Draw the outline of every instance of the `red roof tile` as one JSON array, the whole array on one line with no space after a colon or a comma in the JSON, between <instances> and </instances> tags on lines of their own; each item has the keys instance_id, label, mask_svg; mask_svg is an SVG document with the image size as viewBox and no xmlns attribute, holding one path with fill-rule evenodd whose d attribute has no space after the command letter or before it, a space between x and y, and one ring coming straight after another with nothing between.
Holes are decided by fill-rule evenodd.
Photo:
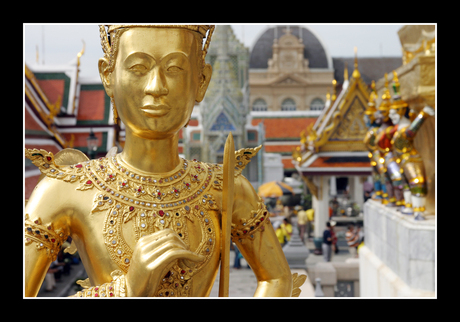
<instances>
[{"instance_id":1,"label":"red roof tile","mask_svg":"<svg viewBox=\"0 0 460 322\"><path fill-rule=\"evenodd\" d=\"M44 128L38 123L37 122L29 112L30 111L26 108L25 107L24 118L24 126L26 130L37 130L44 131Z\"/></svg>"},{"instance_id":2,"label":"red roof tile","mask_svg":"<svg viewBox=\"0 0 460 322\"><path fill-rule=\"evenodd\" d=\"M264 118L266 119L253 119L251 124L255 125L259 124L262 120L264 121L265 129L265 135L266 139L277 138L300 138L300 132L306 129L310 124L315 122L317 118Z\"/></svg>"},{"instance_id":3,"label":"red roof tile","mask_svg":"<svg viewBox=\"0 0 460 322\"><path fill-rule=\"evenodd\" d=\"M81 91L80 95L79 108L77 118L79 120L100 120L100 121L104 120L105 104L105 94L104 90L89 90L85 91Z\"/></svg>"},{"instance_id":4,"label":"red roof tile","mask_svg":"<svg viewBox=\"0 0 460 322\"><path fill-rule=\"evenodd\" d=\"M64 79L52 79L50 80L37 80L38 83L40 87L48 99L48 101L52 104L57 101L57 100L59 96L62 98L64 94L64 87L65 83Z\"/></svg>"},{"instance_id":5,"label":"red roof tile","mask_svg":"<svg viewBox=\"0 0 460 322\"><path fill-rule=\"evenodd\" d=\"M331 158L329 157L318 157L309 167L309 168L316 167L324 168L337 167L370 167L370 162L352 162L348 161L344 162L326 162Z\"/></svg>"}]
</instances>

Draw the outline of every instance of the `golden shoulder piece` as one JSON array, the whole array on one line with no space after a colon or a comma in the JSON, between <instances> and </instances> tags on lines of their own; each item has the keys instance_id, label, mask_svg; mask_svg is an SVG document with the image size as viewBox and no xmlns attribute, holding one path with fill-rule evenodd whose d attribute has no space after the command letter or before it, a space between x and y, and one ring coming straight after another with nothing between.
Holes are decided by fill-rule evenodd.
<instances>
[{"instance_id":1,"label":"golden shoulder piece","mask_svg":"<svg viewBox=\"0 0 460 322\"><path fill-rule=\"evenodd\" d=\"M262 147L262 145L259 146L254 148L247 148L241 149L235 152L235 157L236 161L235 166L235 177L236 177L241 174L246 165L251 161L251 157L252 159Z\"/></svg>"}]
</instances>

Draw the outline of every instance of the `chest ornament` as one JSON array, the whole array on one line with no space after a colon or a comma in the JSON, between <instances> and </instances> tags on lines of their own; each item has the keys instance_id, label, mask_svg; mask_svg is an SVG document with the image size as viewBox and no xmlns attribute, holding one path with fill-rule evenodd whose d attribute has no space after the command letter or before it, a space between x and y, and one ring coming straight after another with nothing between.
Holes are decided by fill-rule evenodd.
<instances>
[{"instance_id":1,"label":"chest ornament","mask_svg":"<svg viewBox=\"0 0 460 322\"><path fill-rule=\"evenodd\" d=\"M168 228L174 230L185 243L190 245L190 237L187 228L187 220L196 225L200 230L201 239L194 252L205 256L205 260L192 269L181 267L177 261L163 279L157 291L157 296L189 296L191 289L192 277L206 265L214 251L216 234L210 211L220 211L220 207L214 197L212 190L221 186L221 166L194 161L181 160L180 166L174 171L162 176L144 176L130 170L116 157L87 161L84 166L89 178L100 192L96 195L93 203L92 214L96 215L100 212L106 212L102 234L106 247L111 258L125 274L128 271L133 251L124 238L125 224L131 221L134 238L136 242L143 236Z\"/></svg>"}]
</instances>

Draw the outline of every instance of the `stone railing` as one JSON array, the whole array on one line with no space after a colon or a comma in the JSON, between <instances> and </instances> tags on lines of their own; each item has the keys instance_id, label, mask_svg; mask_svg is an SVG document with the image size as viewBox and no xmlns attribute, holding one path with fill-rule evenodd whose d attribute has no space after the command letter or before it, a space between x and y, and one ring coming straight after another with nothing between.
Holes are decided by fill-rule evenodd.
<instances>
[{"instance_id":1,"label":"stone railing","mask_svg":"<svg viewBox=\"0 0 460 322\"><path fill-rule=\"evenodd\" d=\"M435 256L435 218L422 221L415 221L412 216L403 215L394 208L386 207L378 202L369 199L364 205L364 246L360 248L359 254L360 262L360 274L361 296L366 297L384 297L420 296L427 297L435 296L435 271L436 267Z\"/></svg>"}]
</instances>

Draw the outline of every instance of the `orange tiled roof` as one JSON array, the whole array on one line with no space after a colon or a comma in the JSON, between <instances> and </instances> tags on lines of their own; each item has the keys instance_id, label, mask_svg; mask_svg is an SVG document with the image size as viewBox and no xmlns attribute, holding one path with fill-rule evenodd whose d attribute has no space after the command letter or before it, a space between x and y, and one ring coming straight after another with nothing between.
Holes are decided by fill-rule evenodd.
<instances>
[{"instance_id":1,"label":"orange tiled roof","mask_svg":"<svg viewBox=\"0 0 460 322\"><path fill-rule=\"evenodd\" d=\"M24 110L24 128L27 130L37 130L44 131L43 127L35 120L26 107Z\"/></svg>"},{"instance_id":2,"label":"orange tiled roof","mask_svg":"<svg viewBox=\"0 0 460 322\"><path fill-rule=\"evenodd\" d=\"M264 148L266 153L275 153L288 152L292 152L292 149L296 147L296 145L265 145Z\"/></svg>"},{"instance_id":3,"label":"orange tiled roof","mask_svg":"<svg viewBox=\"0 0 460 322\"><path fill-rule=\"evenodd\" d=\"M317 168L321 168L342 167L370 167L370 163L369 161L365 162L359 161L349 161L345 160L343 161L331 162L331 157L318 157L314 162L307 167L311 168L315 167Z\"/></svg>"},{"instance_id":4,"label":"orange tiled roof","mask_svg":"<svg viewBox=\"0 0 460 322\"><path fill-rule=\"evenodd\" d=\"M294 164L292 163L292 159L282 159L283 167L285 169L290 169L295 168Z\"/></svg>"},{"instance_id":5,"label":"orange tiled roof","mask_svg":"<svg viewBox=\"0 0 460 322\"><path fill-rule=\"evenodd\" d=\"M296 118L258 118L252 120L252 125L258 125L263 119L265 127L265 135L266 139L275 138L300 138L300 132L306 129L308 125L315 122L318 118Z\"/></svg>"},{"instance_id":6,"label":"orange tiled roof","mask_svg":"<svg viewBox=\"0 0 460 322\"><path fill-rule=\"evenodd\" d=\"M89 90L85 91L81 91L80 95L79 108L77 118L79 120L100 120L100 121L104 120L105 104L105 94L104 90Z\"/></svg>"},{"instance_id":7,"label":"orange tiled roof","mask_svg":"<svg viewBox=\"0 0 460 322\"><path fill-rule=\"evenodd\" d=\"M56 102L59 96L62 98L64 95L64 91L65 83L64 79L50 79L48 80L37 80L38 83L41 89L44 93L50 102Z\"/></svg>"}]
</instances>

